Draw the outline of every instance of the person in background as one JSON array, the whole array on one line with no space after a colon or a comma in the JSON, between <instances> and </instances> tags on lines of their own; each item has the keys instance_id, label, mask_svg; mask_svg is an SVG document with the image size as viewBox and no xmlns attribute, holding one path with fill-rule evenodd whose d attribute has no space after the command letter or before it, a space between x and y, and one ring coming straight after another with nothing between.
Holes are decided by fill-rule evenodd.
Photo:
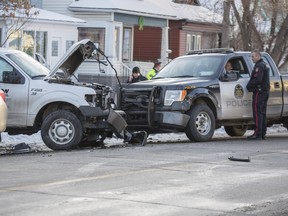
<instances>
[{"instance_id":1,"label":"person in background","mask_svg":"<svg viewBox=\"0 0 288 216\"><path fill-rule=\"evenodd\" d=\"M266 135L267 126L266 125L266 117L267 103L269 96L270 85L269 74L269 67L264 61L261 56L261 53L257 50L252 51L252 60L255 64L249 81L246 87L249 92L253 92L252 105L253 114L253 118L255 123L255 126L253 135L247 137L247 139L254 140L260 140L265 139Z\"/></svg>"},{"instance_id":2,"label":"person in background","mask_svg":"<svg viewBox=\"0 0 288 216\"><path fill-rule=\"evenodd\" d=\"M228 61L225 66L225 69L227 73L232 72L230 71L234 68L232 68L232 63L229 61Z\"/></svg>"},{"instance_id":3,"label":"person in background","mask_svg":"<svg viewBox=\"0 0 288 216\"><path fill-rule=\"evenodd\" d=\"M152 70L149 71L146 76L149 81L151 79L160 71L161 67L161 62L155 62L154 64L154 68L153 66Z\"/></svg>"},{"instance_id":4,"label":"person in background","mask_svg":"<svg viewBox=\"0 0 288 216\"><path fill-rule=\"evenodd\" d=\"M140 71L139 67L134 67L132 70L132 75L128 78L127 83L133 83L146 80L148 79L140 73Z\"/></svg>"},{"instance_id":5,"label":"person in background","mask_svg":"<svg viewBox=\"0 0 288 216\"><path fill-rule=\"evenodd\" d=\"M233 72L232 62L230 61L228 61L225 66L225 72L222 76L221 79L223 81L233 81L237 80L238 76L236 72L234 70Z\"/></svg>"}]
</instances>

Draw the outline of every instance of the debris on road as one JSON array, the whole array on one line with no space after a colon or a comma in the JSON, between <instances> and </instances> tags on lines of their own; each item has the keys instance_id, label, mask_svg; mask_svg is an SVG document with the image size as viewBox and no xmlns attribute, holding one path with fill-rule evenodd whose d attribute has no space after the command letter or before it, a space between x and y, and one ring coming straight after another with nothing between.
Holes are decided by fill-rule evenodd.
<instances>
[{"instance_id":1,"label":"debris on road","mask_svg":"<svg viewBox=\"0 0 288 216\"><path fill-rule=\"evenodd\" d=\"M234 161L246 162L250 162L250 158L248 157L247 159L245 158L246 159L242 158L235 158L232 156L228 158L229 160Z\"/></svg>"}]
</instances>

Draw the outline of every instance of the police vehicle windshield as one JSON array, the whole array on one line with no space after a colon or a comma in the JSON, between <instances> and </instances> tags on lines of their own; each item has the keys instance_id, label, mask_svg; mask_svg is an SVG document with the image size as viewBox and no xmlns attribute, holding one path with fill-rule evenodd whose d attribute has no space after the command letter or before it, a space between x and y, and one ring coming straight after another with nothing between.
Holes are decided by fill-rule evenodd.
<instances>
[{"instance_id":1,"label":"police vehicle windshield","mask_svg":"<svg viewBox=\"0 0 288 216\"><path fill-rule=\"evenodd\" d=\"M221 65L224 58L220 56L210 55L205 56L201 55L188 55L190 56L185 56L177 58L172 61L163 68L154 78L155 79L167 78L190 77L198 77L208 78L213 76Z\"/></svg>"}]
</instances>

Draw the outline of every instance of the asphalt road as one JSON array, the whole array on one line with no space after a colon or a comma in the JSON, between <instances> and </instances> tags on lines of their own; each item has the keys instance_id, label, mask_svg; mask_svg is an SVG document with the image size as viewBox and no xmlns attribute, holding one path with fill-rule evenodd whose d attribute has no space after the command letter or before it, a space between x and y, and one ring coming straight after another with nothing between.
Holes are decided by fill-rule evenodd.
<instances>
[{"instance_id":1,"label":"asphalt road","mask_svg":"<svg viewBox=\"0 0 288 216\"><path fill-rule=\"evenodd\" d=\"M36 215L81 216L91 215L96 216L176 216L229 215L270 216L288 215L288 145L287 141L288 133L276 136L268 136L268 140L260 141L249 141L243 138L220 138L204 143L168 143L148 144L143 147L139 146L117 147L102 149L86 149L71 151L36 153L9 155L1 156L0 179L0 215L7 216L32 216ZM227 158L232 157L242 159L250 159L250 162L232 161Z\"/></svg>"}]
</instances>

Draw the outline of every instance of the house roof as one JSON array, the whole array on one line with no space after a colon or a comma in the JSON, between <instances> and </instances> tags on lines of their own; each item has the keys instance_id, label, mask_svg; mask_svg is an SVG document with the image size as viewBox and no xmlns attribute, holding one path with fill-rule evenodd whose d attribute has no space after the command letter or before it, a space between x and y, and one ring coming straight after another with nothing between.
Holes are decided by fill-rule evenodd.
<instances>
[{"instance_id":1,"label":"house roof","mask_svg":"<svg viewBox=\"0 0 288 216\"><path fill-rule=\"evenodd\" d=\"M81 24L86 23L86 21L81 19L76 18L49 11L38 8L31 8L30 12L31 16L31 19L34 21L38 21L53 22L53 23L57 22L69 24ZM17 17L26 17L26 15L25 15L19 11L14 15ZM36 15L32 15L36 12L39 13Z\"/></svg>"},{"instance_id":2,"label":"house roof","mask_svg":"<svg viewBox=\"0 0 288 216\"><path fill-rule=\"evenodd\" d=\"M37 8L32 8L31 11L32 13L36 11L39 11L39 14L35 16L34 20L48 21L61 22L75 24L79 24L86 23L86 21L84 20L72 17L49 11Z\"/></svg>"},{"instance_id":3,"label":"house roof","mask_svg":"<svg viewBox=\"0 0 288 216\"><path fill-rule=\"evenodd\" d=\"M75 1L68 6L71 11L75 11L106 12L115 12L127 14L140 15L140 14L145 16L152 17L168 19L176 18L175 14L160 7L152 0L79 0Z\"/></svg>"},{"instance_id":4,"label":"house roof","mask_svg":"<svg viewBox=\"0 0 288 216\"><path fill-rule=\"evenodd\" d=\"M175 3L171 0L155 0L155 4L169 12L174 14L177 18L178 19L184 19L191 22L206 23L210 23L221 24L222 22L223 17L219 14L218 14L213 11L209 10L209 9L202 6L191 5L185 4L181 4Z\"/></svg>"},{"instance_id":5,"label":"house roof","mask_svg":"<svg viewBox=\"0 0 288 216\"><path fill-rule=\"evenodd\" d=\"M191 22L210 23L214 23L221 24L222 20L222 16L202 6L198 6L185 4L179 4L175 3L171 0L79 0L70 4L69 9L72 11L109 12L114 12L139 15L140 14L147 16L178 20L176 19L184 19Z\"/></svg>"}]
</instances>

